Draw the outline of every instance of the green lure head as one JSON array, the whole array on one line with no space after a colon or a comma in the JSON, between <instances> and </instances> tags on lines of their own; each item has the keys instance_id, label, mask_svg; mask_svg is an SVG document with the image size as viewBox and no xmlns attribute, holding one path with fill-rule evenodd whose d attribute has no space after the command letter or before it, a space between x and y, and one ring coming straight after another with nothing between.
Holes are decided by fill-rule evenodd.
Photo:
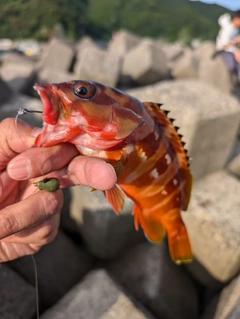
<instances>
[{"instance_id":1,"label":"green lure head","mask_svg":"<svg viewBox=\"0 0 240 319\"><path fill-rule=\"evenodd\" d=\"M53 192L59 189L60 187L60 183L59 179L55 178L44 178L44 179L37 182L32 183L39 188L41 190L45 190L49 192Z\"/></svg>"}]
</instances>

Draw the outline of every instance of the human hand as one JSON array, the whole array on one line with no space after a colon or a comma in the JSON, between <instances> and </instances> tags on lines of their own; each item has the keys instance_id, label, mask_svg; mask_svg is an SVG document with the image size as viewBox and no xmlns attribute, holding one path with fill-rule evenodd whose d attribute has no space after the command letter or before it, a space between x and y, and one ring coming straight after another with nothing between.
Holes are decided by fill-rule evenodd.
<instances>
[{"instance_id":1,"label":"human hand","mask_svg":"<svg viewBox=\"0 0 240 319\"><path fill-rule=\"evenodd\" d=\"M76 156L79 154L74 145L66 143L51 147L45 148L31 148L34 143L37 132L35 128L21 121L16 126L13 119L7 119L0 123L1 144L0 149L0 258L0 262L7 261L18 257L36 252L45 244L53 240L57 233L59 222L61 209L63 202L63 196L61 190L54 192L40 191L32 183L46 177L57 177L61 183L61 187L66 187L80 184L103 190L112 188L116 182L116 176L112 166L99 159L90 158L83 156Z\"/></svg>"}]
</instances>

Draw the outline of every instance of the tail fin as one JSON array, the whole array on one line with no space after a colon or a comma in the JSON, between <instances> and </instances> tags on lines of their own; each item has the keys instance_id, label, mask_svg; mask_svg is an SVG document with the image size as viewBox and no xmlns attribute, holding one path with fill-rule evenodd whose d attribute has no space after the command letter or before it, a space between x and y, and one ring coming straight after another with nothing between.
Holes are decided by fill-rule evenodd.
<instances>
[{"instance_id":1,"label":"tail fin","mask_svg":"<svg viewBox=\"0 0 240 319\"><path fill-rule=\"evenodd\" d=\"M172 260L178 264L186 262L190 262L192 259L192 252L191 247L188 236L187 231L184 224L181 221L181 223L176 230L176 228L171 231L168 232L168 241L169 249Z\"/></svg>"}]
</instances>

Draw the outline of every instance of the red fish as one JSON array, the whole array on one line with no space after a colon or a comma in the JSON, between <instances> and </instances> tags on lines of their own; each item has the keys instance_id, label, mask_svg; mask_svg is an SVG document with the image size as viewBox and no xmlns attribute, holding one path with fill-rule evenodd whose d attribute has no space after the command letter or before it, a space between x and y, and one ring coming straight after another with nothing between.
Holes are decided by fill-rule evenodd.
<instances>
[{"instance_id":1,"label":"red fish","mask_svg":"<svg viewBox=\"0 0 240 319\"><path fill-rule=\"evenodd\" d=\"M38 92L43 103L43 118L44 124L43 129L36 139L35 146L51 146L63 142L69 142L75 144L81 154L106 159L115 169L118 177L117 183L113 189L105 191L105 195L117 214L122 207L126 195L134 201L133 211L135 228L137 229L141 226L147 238L154 243L159 243L167 232L170 254L173 260L178 263L190 261L192 257L191 248L186 230L179 211L187 209L191 191L192 177L189 169L188 158L176 128L172 124L173 120L167 117L167 112L162 110L159 104L148 102L142 103L136 99L118 90L95 82L79 81L72 81L58 84L35 84L35 88Z\"/></svg>"}]
</instances>

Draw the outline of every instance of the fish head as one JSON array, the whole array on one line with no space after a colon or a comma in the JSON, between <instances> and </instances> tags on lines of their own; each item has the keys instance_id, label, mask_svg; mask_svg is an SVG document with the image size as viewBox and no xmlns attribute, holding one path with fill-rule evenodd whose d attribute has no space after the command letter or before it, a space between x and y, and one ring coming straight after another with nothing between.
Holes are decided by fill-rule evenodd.
<instances>
[{"instance_id":1,"label":"fish head","mask_svg":"<svg viewBox=\"0 0 240 319\"><path fill-rule=\"evenodd\" d=\"M35 146L50 146L58 144L62 142L69 142L78 145L92 147L98 150L98 145L97 141L99 141L99 148L102 148L104 144L107 147L112 147L127 137L139 126L144 122L142 117L143 107L139 101L116 89L108 87L96 82L84 81L70 81L57 84L43 84L37 83L33 86L38 92L43 104L43 114L42 118L44 123L43 129L35 141Z\"/></svg>"}]
</instances>

